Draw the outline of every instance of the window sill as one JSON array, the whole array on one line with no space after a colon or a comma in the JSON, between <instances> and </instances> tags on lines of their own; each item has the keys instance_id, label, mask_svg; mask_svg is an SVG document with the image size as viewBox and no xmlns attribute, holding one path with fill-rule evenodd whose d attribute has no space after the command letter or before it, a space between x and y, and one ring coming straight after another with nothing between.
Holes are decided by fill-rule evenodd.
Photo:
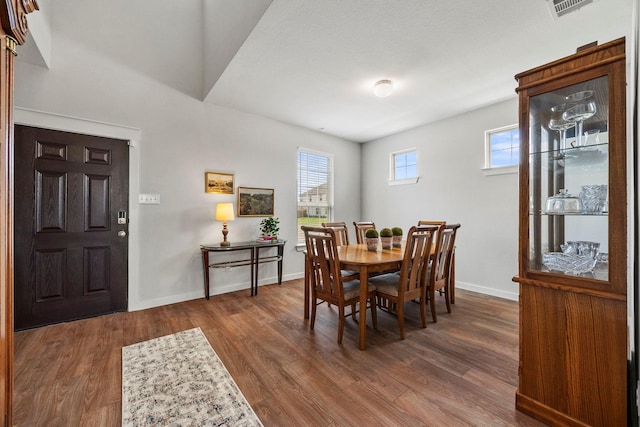
<instances>
[{"instance_id":1,"label":"window sill","mask_svg":"<svg viewBox=\"0 0 640 427\"><path fill-rule=\"evenodd\" d=\"M419 178L419 177L414 178L401 180L391 180L387 183L391 186L399 185L403 185L414 184L418 182Z\"/></svg>"},{"instance_id":2,"label":"window sill","mask_svg":"<svg viewBox=\"0 0 640 427\"><path fill-rule=\"evenodd\" d=\"M508 174L517 174L518 172L518 166L506 166L508 167L487 168L483 168L482 171L483 172L485 176L501 175Z\"/></svg>"}]
</instances>

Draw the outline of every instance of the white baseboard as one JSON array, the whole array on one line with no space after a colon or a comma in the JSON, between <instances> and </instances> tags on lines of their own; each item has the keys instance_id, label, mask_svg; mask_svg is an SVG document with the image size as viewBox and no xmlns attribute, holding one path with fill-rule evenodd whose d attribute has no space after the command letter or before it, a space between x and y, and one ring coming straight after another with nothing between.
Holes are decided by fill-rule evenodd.
<instances>
[{"instance_id":1,"label":"white baseboard","mask_svg":"<svg viewBox=\"0 0 640 427\"><path fill-rule=\"evenodd\" d=\"M155 299L140 301L134 305L130 302L128 311L136 311L187 301L204 297L204 290L199 290L186 293ZM518 292L511 292L485 287L463 282L456 281L456 288L467 290L511 300L517 301L519 296ZM211 290L210 295L216 295L249 289L250 287L250 282L242 282L217 287ZM299 279L304 277L304 273L300 272L286 275L283 275L283 282L290 280ZM262 285L277 283L277 276L272 277L259 279L259 286Z\"/></svg>"},{"instance_id":2,"label":"white baseboard","mask_svg":"<svg viewBox=\"0 0 640 427\"><path fill-rule=\"evenodd\" d=\"M480 293L494 296L515 301L518 301L519 297L519 292L512 292L491 288L485 287L463 282L456 281L455 286L458 289L463 289Z\"/></svg>"},{"instance_id":3,"label":"white baseboard","mask_svg":"<svg viewBox=\"0 0 640 427\"><path fill-rule=\"evenodd\" d=\"M204 298L204 290L201 290L154 299L149 300L139 301L136 304L130 303L127 311L137 311L162 306L191 300L200 298ZM248 289L251 285L249 281L221 286L211 289L210 295L218 295ZM259 280L259 285L272 284L277 283L277 276L265 278ZM304 273L294 273L296 274L283 275L283 281L298 279L304 277Z\"/></svg>"},{"instance_id":4,"label":"white baseboard","mask_svg":"<svg viewBox=\"0 0 640 427\"><path fill-rule=\"evenodd\" d=\"M297 279L304 278L304 272L300 272L302 273L294 273L285 275L283 274L282 282L286 282L285 281ZM259 281L259 285L268 284L272 284L277 283L277 276L273 276L273 277L261 279Z\"/></svg>"},{"instance_id":5,"label":"white baseboard","mask_svg":"<svg viewBox=\"0 0 640 427\"><path fill-rule=\"evenodd\" d=\"M149 300L144 300L135 302L129 301L128 310L130 312L142 310L177 303L205 297L204 296L204 290L199 290L201 291L187 293Z\"/></svg>"}]
</instances>

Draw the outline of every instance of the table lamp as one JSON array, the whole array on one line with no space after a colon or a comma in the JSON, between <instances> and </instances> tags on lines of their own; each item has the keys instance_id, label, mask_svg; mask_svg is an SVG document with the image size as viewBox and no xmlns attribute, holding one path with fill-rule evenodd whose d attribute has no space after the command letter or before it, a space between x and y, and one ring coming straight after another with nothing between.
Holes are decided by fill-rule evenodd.
<instances>
[{"instance_id":1,"label":"table lamp","mask_svg":"<svg viewBox=\"0 0 640 427\"><path fill-rule=\"evenodd\" d=\"M232 203L218 203L216 207L216 221L223 221L223 228L222 232L223 236L223 241L219 244L222 246L230 246L230 242L227 239L228 230L227 225L227 221L231 221L235 220L234 212L234 208Z\"/></svg>"}]
</instances>

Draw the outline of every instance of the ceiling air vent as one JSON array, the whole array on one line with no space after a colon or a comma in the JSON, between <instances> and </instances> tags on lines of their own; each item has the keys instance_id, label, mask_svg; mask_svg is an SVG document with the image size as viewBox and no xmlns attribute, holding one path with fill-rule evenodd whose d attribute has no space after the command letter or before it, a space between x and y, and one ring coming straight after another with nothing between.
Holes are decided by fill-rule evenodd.
<instances>
[{"instance_id":1,"label":"ceiling air vent","mask_svg":"<svg viewBox=\"0 0 640 427\"><path fill-rule=\"evenodd\" d=\"M576 10L583 6L592 2L594 0L548 0L552 15L556 18L558 18L566 14Z\"/></svg>"}]
</instances>

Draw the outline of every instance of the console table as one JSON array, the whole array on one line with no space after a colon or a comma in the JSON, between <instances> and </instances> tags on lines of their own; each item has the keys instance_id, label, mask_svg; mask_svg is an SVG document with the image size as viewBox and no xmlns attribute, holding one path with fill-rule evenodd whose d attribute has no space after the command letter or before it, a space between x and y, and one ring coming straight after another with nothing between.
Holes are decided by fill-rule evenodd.
<instances>
[{"instance_id":1,"label":"console table","mask_svg":"<svg viewBox=\"0 0 640 427\"><path fill-rule=\"evenodd\" d=\"M258 291L258 268L259 264L267 262L278 262L278 284L282 283L282 271L284 247L286 243L285 239L272 242L264 242L252 241L232 243L228 246L222 246L219 244L205 244L200 246L201 250L204 272L204 287L206 300L210 298L209 282L209 268L223 268L244 266L251 265L251 296L257 295ZM248 252L248 258L244 257L238 260L224 261L210 263L209 258L217 254L226 253L237 251L243 251ZM260 257L260 251L272 248L277 248L277 254Z\"/></svg>"}]
</instances>

